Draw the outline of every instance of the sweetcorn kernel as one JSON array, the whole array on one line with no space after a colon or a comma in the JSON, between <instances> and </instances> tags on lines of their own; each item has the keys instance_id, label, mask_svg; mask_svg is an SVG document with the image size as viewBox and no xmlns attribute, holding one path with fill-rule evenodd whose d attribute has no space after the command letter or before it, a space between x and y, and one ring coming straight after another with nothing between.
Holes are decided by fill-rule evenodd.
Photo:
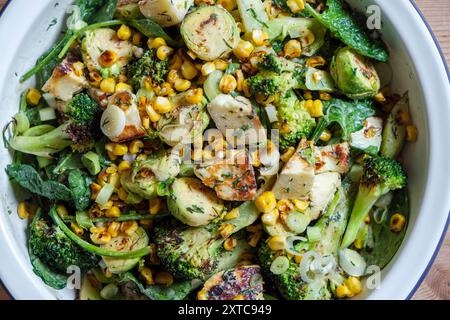
<instances>
[{"instance_id":1,"label":"sweetcorn kernel","mask_svg":"<svg viewBox=\"0 0 450 320\"><path fill-rule=\"evenodd\" d=\"M276 199L274 193L271 191L267 191L263 193L258 197L257 197L255 201L255 205L258 210L263 213L268 213L275 209L276 205Z\"/></svg>"},{"instance_id":2,"label":"sweetcorn kernel","mask_svg":"<svg viewBox=\"0 0 450 320\"><path fill-rule=\"evenodd\" d=\"M107 93L111 93L111 94L115 92L116 83L115 79L111 78L105 78L107 79L103 79L100 84L100 88L103 92Z\"/></svg>"},{"instance_id":3,"label":"sweetcorn kernel","mask_svg":"<svg viewBox=\"0 0 450 320\"><path fill-rule=\"evenodd\" d=\"M270 249L274 251L283 250L285 249L286 245L286 241L285 237L281 236L273 236L269 238L267 243Z\"/></svg>"},{"instance_id":4,"label":"sweetcorn kernel","mask_svg":"<svg viewBox=\"0 0 450 320\"><path fill-rule=\"evenodd\" d=\"M131 35L131 30L127 25L123 24L118 30L117 32L117 36L120 40L124 40L125 41L130 39Z\"/></svg>"},{"instance_id":5,"label":"sweetcorn kernel","mask_svg":"<svg viewBox=\"0 0 450 320\"><path fill-rule=\"evenodd\" d=\"M158 38L150 38L147 43L149 48L152 49L158 49L163 46L167 46L166 40L160 37L156 37Z\"/></svg>"},{"instance_id":6,"label":"sweetcorn kernel","mask_svg":"<svg viewBox=\"0 0 450 320\"><path fill-rule=\"evenodd\" d=\"M32 106L34 106L38 105L42 96L40 92L36 89L34 88L32 88L28 90L26 97L27 103Z\"/></svg>"}]
</instances>

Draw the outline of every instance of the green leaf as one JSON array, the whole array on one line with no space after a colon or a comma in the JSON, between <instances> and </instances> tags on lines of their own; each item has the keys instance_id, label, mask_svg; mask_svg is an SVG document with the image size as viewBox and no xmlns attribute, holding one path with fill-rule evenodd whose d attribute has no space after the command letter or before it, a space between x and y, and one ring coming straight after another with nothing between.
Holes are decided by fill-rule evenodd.
<instances>
[{"instance_id":1,"label":"green leaf","mask_svg":"<svg viewBox=\"0 0 450 320\"><path fill-rule=\"evenodd\" d=\"M178 47L180 46L180 43L171 38L163 29L159 24L149 19L133 19L126 21L129 25L136 29L147 37L150 38L161 37L165 39L168 45Z\"/></svg>"},{"instance_id":2,"label":"green leaf","mask_svg":"<svg viewBox=\"0 0 450 320\"><path fill-rule=\"evenodd\" d=\"M71 191L63 184L52 180L44 181L36 170L32 166L25 164L11 164L6 167L6 172L9 177L13 179L22 187L28 190L33 193L47 198L53 200L70 201L72 197Z\"/></svg>"},{"instance_id":3,"label":"green leaf","mask_svg":"<svg viewBox=\"0 0 450 320\"><path fill-rule=\"evenodd\" d=\"M318 141L321 134L327 127L333 123L338 123L342 130L342 139L346 141L350 138L350 134L363 128L365 119L375 114L375 111L373 107L373 102L370 100L362 100L346 101L336 98L330 101L324 101L324 115L319 122L312 136L312 140L316 142Z\"/></svg>"},{"instance_id":4,"label":"green leaf","mask_svg":"<svg viewBox=\"0 0 450 320\"><path fill-rule=\"evenodd\" d=\"M86 173L78 169L76 169L69 172L68 181L69 186L76 209L80 211L87 209L91 203L91 192L90 187L92 180Z\"/></svg>"},{"instance_id":5,"label":"green leaf","mask_svg":"<svg viewBox=\"0 0 450 320\"><path fill-rule=\"evenodd\" d=\"M108 0L93 16L91 20L93 21L90 21L94 23L101 22L111 20L113 19L117 8L118 0Z\"/></svg>"},{"instance_id":6,"label":"green leaf","mask_svg":"<svg viewBox=\"0 0 450 320\"><path fill-rule=\"evenodd\" d=\"M365 27L364 23L344 7L343 1L339 0L326 0L327 10L319 14L310 4L306 4L306 11L310 14L326 27L338 38L343 42L354 49L360 54L383 62L387 61L389 57L388 53L383 43L379 40L372 39L367 28Z\"/></svg>"}]
</instances>

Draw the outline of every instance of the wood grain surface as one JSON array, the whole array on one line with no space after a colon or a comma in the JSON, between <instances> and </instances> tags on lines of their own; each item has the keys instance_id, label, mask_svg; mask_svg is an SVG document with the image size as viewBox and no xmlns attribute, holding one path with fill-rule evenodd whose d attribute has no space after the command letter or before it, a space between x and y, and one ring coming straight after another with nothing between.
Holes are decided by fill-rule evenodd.
<instances>
[{"instance_id":1,"label":"wood grain surface","mask_svg":"<svg viewBox=\"0 0 450 320\"><path fill-rule=\"evenodd\" d=\"M450 230L449 228L446 238L436 259L426 278L412 299L441 299L450 300ZM448 63L450 64L450 0L416 0L416 2L428 21L440 43L442 49ZM11 299L9 295L0 284L0 300L6 300ZM0 0L0 9L5 4L6 0Z\"/></svg>"}]
</instances>

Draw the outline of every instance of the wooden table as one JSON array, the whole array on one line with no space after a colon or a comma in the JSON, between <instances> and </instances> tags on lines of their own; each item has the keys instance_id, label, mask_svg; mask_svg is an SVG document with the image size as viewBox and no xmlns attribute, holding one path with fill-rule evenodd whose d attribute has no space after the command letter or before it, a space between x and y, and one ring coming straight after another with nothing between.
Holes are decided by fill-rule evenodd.
<instances>
[{"instance_id":1,"label":"wooden table","mask_svg":"<svg viewBox=\"0 0 450 320\"><path fill-rule=\"evenodd\" d=\"M450 228L438 256L426 278L412 299L450 299ZM450 21L448 17L450 16L450 0L415 0L427 19L440 42L442 49L450 66ZM10 299L9 294L0 286L0 300L5 300ZM0 0L0 9L6 1L7 0Z\"/></svg>"}]
</instances>

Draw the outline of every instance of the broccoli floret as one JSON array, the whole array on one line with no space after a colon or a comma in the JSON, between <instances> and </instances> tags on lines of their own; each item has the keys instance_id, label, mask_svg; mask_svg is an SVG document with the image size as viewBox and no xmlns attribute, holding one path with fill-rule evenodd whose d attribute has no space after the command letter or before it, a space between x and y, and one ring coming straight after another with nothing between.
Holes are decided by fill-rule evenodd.
<instances>
[{"instance_id":1,"label":"broccoli floret","mask_svg":"<svg viewBox=\"0 0 450 320\"><path fill-rule=\"evenodd\" d=\"M98 103L94 100L86 93L80 93L73 98L69 103L66 108L65 114L68 116L73 124L84 126L85 125L90 125L95 122L99 114L100 110Z\"/></svg>"},{"instance_id":2,"label":"broccoli floret","mask_svg":"<svg viewBox=\"0 0 450 320\"><path fill-rule=\"evenodd\" d=\"M30 231L29 247L33 255L37 257L53 271L65 275L67 272L67 268L71 266L78 266L82 271L86 271L95 266L98 262L97 256L82 249L68 238L58 227L49 224L43 219L39 218L37 221L33 221L32 227Z\"/></svg>"},{"instance_id":3,"label":"broccoli floret","mask_svg":"<svg viewBox=\"0 0 450 320\"><path fill-rule=\"evenodd\" d=\"M357 196L353 208L349 223L342 242L341 247L349 247L355 240L359 230L364 223L364 219L368 214L373 206L380 197L393 190L400 189L406 186L406 176L400 164L394 160L383 157L367 157L364 161L363 170L363 174L361 179Z\"/></svg>"},{"instance_id":4,"label":"broccoli floret","mask_svg":"<svg viewBox=\"0 0 450 320\"><path fill-rule=\"evenodd\" d=\"M130 63L127 67L127 74L129 81L132 85L136 91L140 89L142 81L145 77L150 77L155 82L160 83L164 82L168 72L168 67L169 65L167 60L162 61L156 58L156 51L153 49L145 51L142 57Z\"/></svg>"},{"instance_id":5,"label":"broccoli floret","mask_svg":"<svg viewBox=\"0 0 450 320\"><path fill-rule=\"evenodd\" d=\"M280 130L280 148L283 150L291 146L296 147L301 139L309 136L315 126L315 120L310 115L306 109L298 99L294 92L288 91L286 94L279 98L279 100L276 104L278 121L275 125L275 128Z\"/></svg>"},{"instance_id":6,"label":"broccoli floret","mask_svg":"<svg viewBox=\"0 0 450 320\"><path fill-rule=\"evenodd\" d=\"M285 68L279 57L273 54L269 54L264 56L263 60L259 63L259 68L260 68L267 71L274 72L278 74L280 74Z\"/></svg>"},{"instance_id":7,"label":"broccoli floret","mask_svg":"<svg viewBox=\"0 0 450 320\"><path fill-rule=\"evenodd\" d=\"M266 96L274 95L276 94L285 92L294 87L295 87L295 81L294 81L291 73L287 72L279 74L269 71L261 71L256 75L248 79L247 82L250 89L253 93L260 94Z\"/></svg>"},{"instance_id":8,"label":"broccoli floret","mask_svg":"<svg viewBox=\"0 0 450 320\"><path fill-rule=\"evenodd\" d=\"M228 251L224 250L223 245L227 237L223 237L223 229L220 224L214 223L209 225L201 227L171 226L158 226L155 230L155 239L157 246L157 251L162 265L168 270L173 273L176 277L187 280L199 279L204 281L217 272L234 267L239 261L242 254L251 250L245 239L239 240L237 245L233 251ZM233 230L232 233L235 233L256 221L258 217L258 212L252 201L248 202L239 207L240 214L238 218L226 222L226 225L231 225Z\"/></svg>"}]
</instances>

